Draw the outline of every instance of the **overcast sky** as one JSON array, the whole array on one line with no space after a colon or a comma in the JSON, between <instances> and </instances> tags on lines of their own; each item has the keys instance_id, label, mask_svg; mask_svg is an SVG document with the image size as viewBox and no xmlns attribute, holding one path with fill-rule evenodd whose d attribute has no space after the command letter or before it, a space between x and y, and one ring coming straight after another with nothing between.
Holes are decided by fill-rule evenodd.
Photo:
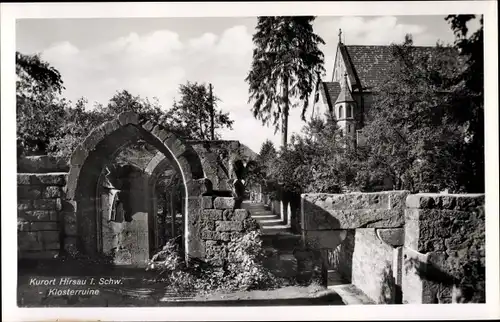
<instances>
[{"instance_id":1,"label":"overcast sky","mask_svg":"<svg viewBox=\"0 0 500 322\"><path fill-rule=\"evenodd\" d=\"M136 95L150 98L157 97L164 109L169 109L178 93L178 87L187 81L213 83L214 92L221 100L218 107L230 114L231 118L235 120L234 129L223 131L223 139L236 139L258 152L265 139L271 139L278 147L280 141L279 132L275 136L273 128L263 127L260 121L253 118L248 101L248 87L244 80L250 68L253 44L251 38L255 30L256 18L237 17L233 18L158 18L40 19L18 20L16 27L16 49L25 54L38 53L61 72L66 89L63 95L73 101L83 96L91 102L106 104L116 91L125 89ZM333 61L338 40L338 30L342 27L344 43L350 45L385 45L403 40L406 33L412 33L415 45L434 45L438 40L448 44L453 42L453 34L443 16L405 16L351 17L318 17L314 23L314 29L327 43L321 48L325 56L326 80L331 78ZM294 110L289 117L290 132L299 132L303 124L299 118L300 110Z\"/></svg>"}]
</instances>

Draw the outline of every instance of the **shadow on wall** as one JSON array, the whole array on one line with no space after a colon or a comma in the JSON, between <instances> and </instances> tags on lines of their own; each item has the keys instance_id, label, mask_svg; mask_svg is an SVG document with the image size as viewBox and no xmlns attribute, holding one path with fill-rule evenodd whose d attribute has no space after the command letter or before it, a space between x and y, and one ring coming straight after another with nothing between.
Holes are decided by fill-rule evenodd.
<instances>
[{"instance_id":1,"label":"shadow on wall","mask_svg":"<svg viewBox=\"0 0 500 322\"><path fill-rule=\"evenodd\" d=\"M385 266L383 270L382 277L380 281L380 293L378 303L395 304L402 304L402 291L401 286L396 284L396 281L394 275L393 267L393 263L386 261Z\"/></svg>"},{"instance_id":2,"label":"shadow on wall","mask_svg":"<svg viewBox=\"0 0 500 322\"><path fill-rule=\"evenodd\" d=\"M452 275L431 262L422 262L415 258L405 258L405 267L406 273L410 270L415 270L416 274L422 279L430 283L427 290L431 299L427 298L428 303L486 303L485 294L485 266L478 260L469 261L461 265L458 270L457 276Z\"/></svg>"},{"instance_id":3,"label":"shadow on wall","mask_svg":"<svg viewBox=\"0 0 500 322\"><path fill-rule=\"evenodd\" d=\"M344 240L334 249L329 251L328 258L329 269L337 272L345 283L352 283L352 263L354 251L355 241L355 229L351 229L346 231L346 235Z\"/></svg>"},{"instance_id":4,"label":"shadow on wall","mask_svg":"<svg viewBox=\"0 0 500 322\"><path fill-rule=\"evenodd\" d=\"M329 270L333 270L340 274L343 280L347 283L351 283L352 271L352 261L354 249L354 230L350 230L340 229L341 225L339 221L329 213L322 208L311 202L303 199L304 205L304 214L300 221L301 225L304 246L313 254L313 265L321 268L321 274L324 284L328 284Z\"/></svg>"}]
</instances>

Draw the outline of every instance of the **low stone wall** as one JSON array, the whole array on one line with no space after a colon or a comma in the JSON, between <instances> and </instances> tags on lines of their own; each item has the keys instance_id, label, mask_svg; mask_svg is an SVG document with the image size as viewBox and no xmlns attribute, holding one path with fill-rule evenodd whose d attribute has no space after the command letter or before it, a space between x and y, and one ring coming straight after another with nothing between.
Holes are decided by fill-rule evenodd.
<instances>
[{"instance_id":1,"label":"low stone wall","mask_svg":"<svg viewBox=\"0 0 500 322\"><path fill-rule=\"evenodd\" d=\"M19 173L46 173L65 172L69 172L69 166L68 161L61 158L57 158L45 155L39 156L22 156L17 159L17 168Z\"/></svg>"},{"instance_id":2,"label":"low stone wall","mask_svg":"<svg viewBox=\"0 0 500 322\"><path fill-rule=\"evenodd\" d=\"M406 190L375 193L326 194L303 194L301 208L303 242L307 248L320 253L325 269L336 271L346 282L352 284L362 291L376 303L425 303L452 302L453 293L463 295L464 301L484 302L484 195L460 195L424 194L410 195ZM459 301L457 295L455 301Z\"/></svg>"},{"instance_id":3,"label":"low stone wall","mask_svg":"<svg viewBox=\"0 0 500 322\"><path fill-rule=\"evenodd\" d=\"M332 270L340 274L347 283L352 283L377 303L397 303L397 286L394 274L393 260L395 249L402 244L404 217L404 201L409 192L405 191L390 191L377 193L321 194L303 194L301 206L301 225L304 242L307 248L321 251L323 261L327 261L325 269Z\"/></svg>"},{"instance_id":4,"label":"low stone wall","mask_svg":"<svg viewBox=\"0 0 500 322\"><path fill-rule=\"evenodd\" d=\"M199 231L199 236L192 236L192 238L199 238L201 249L201 256L207 262L217 266L221 266L232 260L232 254L228 246L230 242L235 240L250 231L258 229L258 223L251 217L247 209L234 209L235 201L233 197L224 197L202 196L202 209L200 212L195 224L196 229L194 231Z\"/></svg>"},{"instance_id":5,"label":"low stone wall","mask_svg":"<svg viewBox=\"0 0 500 322\"><path fill-rule=\"evenodd\" d=\"M61 244L62 222L61 217L62 203L62 199L67 178L66 173L47 173L43 174L33 173L26 173L17 175L18 187L18 253L20 259L45 259L52 258L59 254Z\"/></svg>"}]
</instances>

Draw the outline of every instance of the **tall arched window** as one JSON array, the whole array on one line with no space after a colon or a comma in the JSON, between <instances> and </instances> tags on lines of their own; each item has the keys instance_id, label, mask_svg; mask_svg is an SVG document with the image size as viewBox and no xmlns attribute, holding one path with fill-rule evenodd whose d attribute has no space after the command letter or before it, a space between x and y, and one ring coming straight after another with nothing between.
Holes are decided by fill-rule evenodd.
<instances>
[{"instance_id":1,"label":"tall arched window","mask_svg":"<svg viewBox=\"0 0 500 322\"><path fill-rule=\"evenodd\" d=\"M345 117L350 118L352 117L352 106L347 106L346 108L346 112L347 116Z\"/></svg>"},{"instance_id":2,"label":"tall arched window","mask_svg":"<svg viewBox=\"0 0 500 322\"><path fill-rule=\"evenodd\" d=\"M343 113L344 113L342 104L339 108L339 119L342 119L343 117Z\"/></svg>"}]
</instances>

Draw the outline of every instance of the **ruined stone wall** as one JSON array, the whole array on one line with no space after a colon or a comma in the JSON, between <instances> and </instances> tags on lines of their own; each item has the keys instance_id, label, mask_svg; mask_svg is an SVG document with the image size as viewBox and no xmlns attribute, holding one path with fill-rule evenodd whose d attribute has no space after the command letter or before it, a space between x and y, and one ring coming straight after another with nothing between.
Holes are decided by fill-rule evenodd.
<instances>
[{"instance_id":1,"label":"ruined stone wall","mask_svg":"<svg viewBox=\"0 0 500 322\"><path fill-rule=\"evenodd\" d=\"M231 186L227 181L231 179L235 179L235 175L233 171L233 162L237 160L241 160L245 163L256 158L257 155L247 147L238 141L224 140L220 140L216 141L189 141L189 143L199 155L205 175L205 177L211 181L214 190L225 191L231 191Z\"/></svg>"},{"instance_id":2,"label":"ruined stone wall","mask_svg":"<svg viewBox=\"0 0 500 322\"><path fill-rule=\"evenodd\" d=\"M302 194L302 234L304 243L309 249L322 251L327 269L336 271L349 283L354 285L377 303L426 303L451 302L453 293L462 295L462 301L484 302L484 260L485 256L484 223L484 195L459 195L425 194L409 195L408 191L392 191L376 193L323 194Z\"/></svg>"},{"instance_id":3,"label":"ruined stone wall","mask_svg":"<svg viewBox=\"0 0 500 322\"><path fill-rule=\"evenodd\" d=\"M247 232L258 229L257 222L251 217L247 209L233 209L235 205L234 197L220 197L204 196L202 199L202 209L199 213L199 216L196 220L197 231L200 231L200 237L202 257L208 262L219 267L232 260L232 255L228 247L229 243L244 235Z\"/></svg>"},{"instance_id":4,"label":"ruined stone wall","mask_svg":"<svg viewBox=\"0 0 500 322\"><path fill-rule=\"evenodd\" d=\"M403 271L403 302L408 303L434 303L441 302L448 303L452 301L454 295L456 301L475 302L485 302L485 226L484 194L454 195L428 194L417 194L409 196L406 202L407 208L405 212L405 241Z\"/></svg>"},{"instance_id":5,"label":"ruined stone wall","mask_svg":"<svg viewBox=\"0 0 500 322\"><path fill-rule=\"evenodd\" d=\"M409 192L406 191L389 191L391 192L371 193L328 194L302 194L302 225L302 234L306 246L313 249L320 249L328 255L323 260L328 261L327 269L337 271L347 282L355 285L373 300L378 303L394 303L396 299L396 283L394 276L393 260L395 249L402 240L404 220L404 201Z\"/></svg>"},{"instance_id":6,"label":"ruined stone wall","mask_svg":"<svg viewBox=\"0 0 500 322\"><path fill-rule=\"evenodd\" d=\"M58 254L61 246L60 239L62 231L62 219L61 217L62 203L67 177L66 173L22 173L17 175L18 190L17 188L18 200L18 253L20 259L45 259L52 258Z\"/></svg>"}]
</instances>

